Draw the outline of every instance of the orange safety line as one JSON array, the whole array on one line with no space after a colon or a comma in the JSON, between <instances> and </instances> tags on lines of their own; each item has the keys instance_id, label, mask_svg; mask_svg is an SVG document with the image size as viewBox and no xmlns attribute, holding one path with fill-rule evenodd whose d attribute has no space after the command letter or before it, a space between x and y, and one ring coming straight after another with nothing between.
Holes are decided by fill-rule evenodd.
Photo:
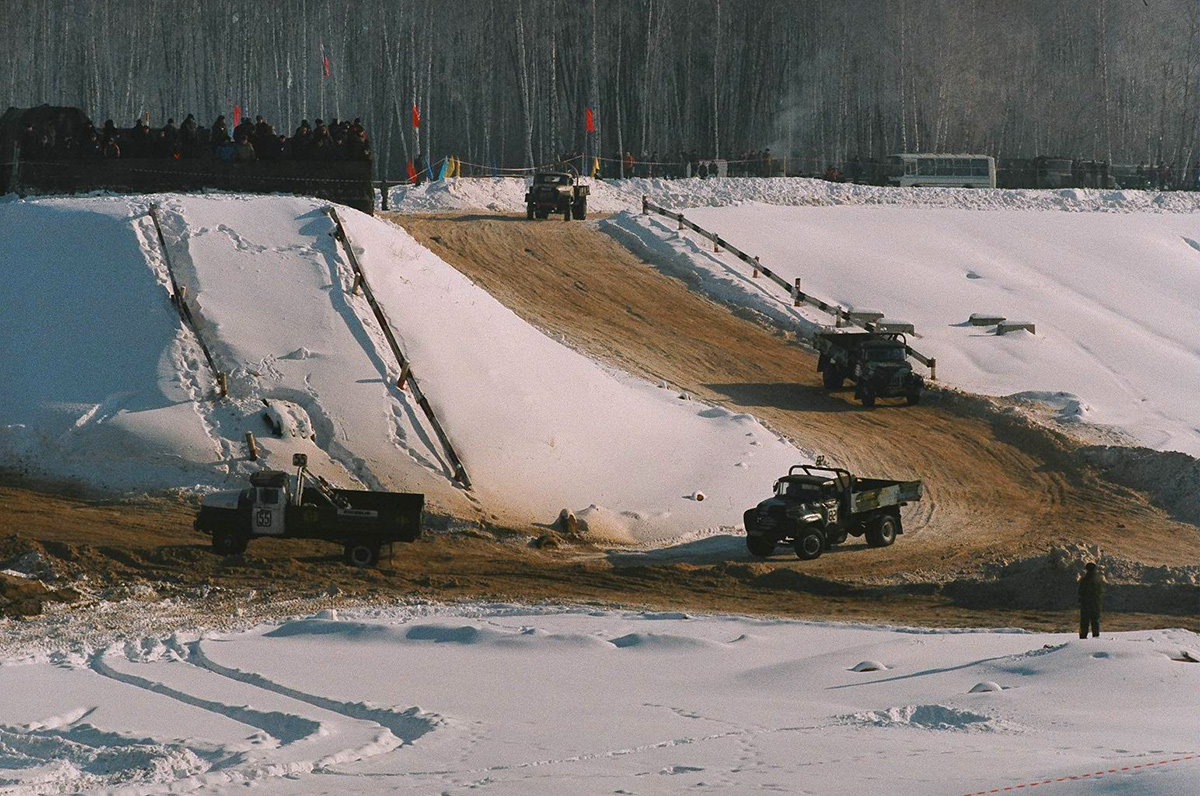
<instances>
[{"instance_id":1,"label":"orange safety line","mask_svg":"<svg viewBox=\"0 0 1200 796\"><path fill-rule=\"evenodd\" d=\"M1051 779L1046 779L1036 782L1013 785L966 793L962 796L988 796L992 794L1008 792L1058 782L1070 781L1104 776L1120 772L1147 769L1156 766L1160 766L1192 759L1200 756L1194 753L1159 761L1107 769L1075 775L1064 776Z\"/></svg>"}]
</instances>

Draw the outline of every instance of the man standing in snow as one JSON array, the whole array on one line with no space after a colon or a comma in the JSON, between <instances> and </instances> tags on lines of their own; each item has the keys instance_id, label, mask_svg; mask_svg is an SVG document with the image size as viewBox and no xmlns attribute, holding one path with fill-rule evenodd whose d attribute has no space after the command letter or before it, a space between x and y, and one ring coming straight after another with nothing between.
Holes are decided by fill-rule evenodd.
<instances>
[{"instance_id":1,"label":"man standing in snow","mask_svg":"<svg viewBox=\"0 0 1200 796\"><path fill-rule=\"evenodd\" d=\"M1080 622L1080 639L1088 638L1089 625L1092 637L1099 637L1099 622L1103 597L1103 580L1094 563L1089 562L1086 566L1086 570L1079 580Z\"/></svg>"}]
</instances>

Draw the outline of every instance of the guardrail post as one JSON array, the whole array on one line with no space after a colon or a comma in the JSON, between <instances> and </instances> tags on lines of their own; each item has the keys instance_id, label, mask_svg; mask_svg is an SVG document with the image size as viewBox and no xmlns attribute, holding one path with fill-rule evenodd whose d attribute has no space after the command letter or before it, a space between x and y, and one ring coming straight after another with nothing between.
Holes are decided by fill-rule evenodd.
<instances>
[{"instance_id":1,"label":"guardrail post","mask_svg":"<svg viewBox=\"0 0 1200 796\"><path fill-rule=\"evenodd\" d=\"M351 291L353 295L358 295L360 291L360 287L362 279L361 274L356 272L353 282Z\"/></svg>"},{"instance_id":2,"label":"guardrail post","mask_svg":"<svg viewBox=\"0 0 1200 796\"><path fill-rule=\"evenodd\" d=\"M936 370L936 358L932 358L929 363L931 373L930 374L930 381L937 381Z\"/></svg>"},{"instance_id":3,"label":"guardrail post","mask_svg":"<svg viewBox=\"0 0 1200 796\"><path fill-rule=\"evenodd\" d=\"M715 232L712 236L713 244L713 249L714 253L719 252L721 243L719 235L718 236Z\"/></svg>"},{"instance_id":4,"label":"guardrail post","mask_svg":"<svg viewBox=\"0 0 1200 796\"><path fill-rule=\"evenodd\" d=\"M247 431L245 434L245 438L248 449L250 461L256 461L258 458L258 451L254 437L253 432Z\"/></svg>"},{"instance_id":5,"label":"guardrail post","mask_svg":"<svg viewBox=\"0 0 1200 796\"><path fill-rule=\"evenodd\" d=\"M224 397L228 395L227 381L227 375L223 372L218 372L217 377L218 394L220 397Z\"/></svg>"},{"instance_id":6,"label":"guardrail post","mask_svg":"<svg viewBox=\"0 0 1200 796\"><path fill-rule=\"evenodd\" d=\"M681 213L677 215L678 225L678 230L681 231L685 228L683 215Z\"/></svg>"},{"instance_id":7,"label":"guardrail post","mask_svg":"<svg viewBox=\"0 0 1200 796\"><path fill-rule=\"evenodd\" d=\"M643 193L642 200L642 215L649 215L648 197Z\"/></svg>"},{"instance_id":8,"label":"guardrail post","mask_svg":"<svg viewBox=\"0 0 1200 796\"><path fill-rule=\"evenodd\" d=\"M385 211L389 210L388 201L388 186L386 180L381 180L380 184L381 198L381 209Z\"/></svg>"},{"instance_id":9,"label":"guardrail post","mask_svg":"<svg viewBox=\"0 0 1200 796\"><path fill-rule=\"evenodd\" d=\"M759 257L755 255L754 260L754 265L752 277L756 279L759 277Z\"/></svg>"},{"instance_id":10,"label":"guardrail post","mask_svg":"<svg viewBox=\"0 0 1200 796\"><path fill-rule=\"evenodd\" d=\"M794 307L799 307L801 303L801 278L795 278L794 283Z\"/></svg>"}]
</instances>

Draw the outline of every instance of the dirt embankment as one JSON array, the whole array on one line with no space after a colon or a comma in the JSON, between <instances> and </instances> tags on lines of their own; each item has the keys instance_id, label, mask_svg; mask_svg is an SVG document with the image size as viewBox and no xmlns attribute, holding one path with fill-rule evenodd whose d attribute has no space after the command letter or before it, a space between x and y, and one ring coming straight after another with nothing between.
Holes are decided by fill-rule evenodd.
<instances>
[{"instance_id":1,"label":"dirt embankment","mask_svg":"<svg viewBox=\"0 0 1200 796\"><path fill-rule=\"evenodd\" d=\"M703 400L757 416L802 448L824 453L836 463L865 474L924 480L927 496L904 516L906 534L893 547L863 556L828 556L804 566L809 574L840 580L863 580L893 575L919 579L946 579L977 571L981 561L1041 556L1052 545L1091 545L1115 556L1149 565L1194 565L1199 529L1173 520L1136 491L1103 478L1073 442L985 401L949 391L935 391L917 408L882 403L872 410L861 409L847 391L829 394L821 387L812 350L787 336L741 317L654 270L592 225L477 215L396 216L392 219L527 320L591 356L656 381L664 381Z\"/></svg>"}]
</instances>

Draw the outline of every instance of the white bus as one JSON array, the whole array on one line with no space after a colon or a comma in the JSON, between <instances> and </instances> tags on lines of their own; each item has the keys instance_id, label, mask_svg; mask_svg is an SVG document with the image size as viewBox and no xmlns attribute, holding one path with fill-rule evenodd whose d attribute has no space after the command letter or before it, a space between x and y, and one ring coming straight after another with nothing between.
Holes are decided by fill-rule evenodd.
<instances>
[{"instance_id":1,"label":"white bus","mask_svg":"<svg viewBox=\"0 0 1200 796\"><path fill-rule=\"evenodd\" d=\"M983 155L943 154L897 154L888 157L888 184L906 187L917 186L978 188L996 188L995 158Z\"/></svg>"}]
</instances>

